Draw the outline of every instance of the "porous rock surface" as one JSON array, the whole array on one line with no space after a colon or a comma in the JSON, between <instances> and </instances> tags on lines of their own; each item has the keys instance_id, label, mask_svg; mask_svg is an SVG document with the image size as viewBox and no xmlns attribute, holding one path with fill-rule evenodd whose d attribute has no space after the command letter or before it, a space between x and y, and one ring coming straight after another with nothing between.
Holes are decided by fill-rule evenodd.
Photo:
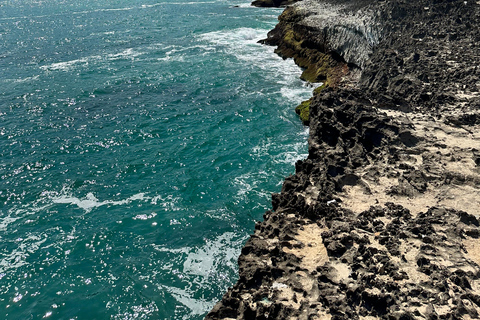
<instances>
[{"instance_id":1,"label":"porous rock surface","mask_svg":"<svg viewBox=\"0 0 480 320\"><path fill-rule=\"evenodd\" d=\"M309 158L296 162L296 173L286 179L280 193L273 196L272 207L256 225L254 233L247 242L239 258L239 280L205 318L208 319L480 319L480 27L480 2L448 0L390 1L335 1L305 0L285 9L293 19L273 32L297 29L295 41L309 44L296 47L282 41L283 36L270 35L282 51L287 48L292 56L303 57L302 49L308 48L329 56L344 64L337 82L315 95L310 102ZM369 32L356 32L358 39L353 40L350 32L346 33L343 48L340 36L329 42L328 31L340 28L344 20L338 20L338 27L332 20L320 18L330 13L308 10L322 6L330 12L342 12L348 22L371 13L360 30L377 30L377 41L370 45L367 53L358 43L368 41Z\"/></svg>"}]
</instances>

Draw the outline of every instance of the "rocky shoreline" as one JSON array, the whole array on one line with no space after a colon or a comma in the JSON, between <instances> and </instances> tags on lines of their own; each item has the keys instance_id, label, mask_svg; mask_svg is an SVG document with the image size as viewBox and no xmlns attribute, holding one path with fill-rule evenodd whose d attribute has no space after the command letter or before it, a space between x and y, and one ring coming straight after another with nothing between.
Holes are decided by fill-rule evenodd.
<instances>
[{"instance_id":1,"label":"rocky shoreline","mask_svg":"<svg viewBox=\"0 0 480 320\"><path fill-rule=\"evenodd\" d=\"M281 193L273 195L272 208L255 227L255 232L247 242L239 258L239 279L205 319L480 319L480 313L480 78L480 2L448 0L390 1L304 0L286 8L279 18L280 22L264 42L276 46L280 56L293 58L305 71L302 78L325 83L302 108L310 129L308 159L296 162L296 173L285 180Z\"/></svg>"}]
</instances>

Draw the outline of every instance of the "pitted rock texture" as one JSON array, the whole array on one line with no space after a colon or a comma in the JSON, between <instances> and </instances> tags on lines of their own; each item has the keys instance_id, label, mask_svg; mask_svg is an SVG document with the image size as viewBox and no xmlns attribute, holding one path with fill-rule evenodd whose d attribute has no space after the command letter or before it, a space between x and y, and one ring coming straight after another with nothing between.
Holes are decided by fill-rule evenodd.
<instances>
[{"instance_id":1,"label":"pitted rock texture","mask_svg":"<svg viewBox=\"0 0 480 320\"><path fill-rule=\"evenodd\" d=\"M354 66L338 59L347 66L340 81L316 94L310 101L309 157L295 164L296 173L286 179L280 193L273 195L272 208L256 226L239 259L239 279L205 319L474 319L480 319L480 51L478 45L480 38L480 4L475 1L435 0L403 1L323 1L303 0L300 4L356 6L362 12L374 11L375 28L380 30L379 42L372 47L367 60ZM304 29L303 20L293 19L290 27ZM308 48L324 54L324 47ZM307 35L328 31L318 28ZM296 38L296 42L303 43L309 38ZM316 10L310 16L322 17Z\"/></svg>"},{"instance_id":2,"label":"pitted rock texture","mask_svg":"<svg viewBox=\"0 0 480 320\"><path fill-rule=\"evenodd\" d=\"M478 292L480 283L480 268L473 262L479 258L475 253L468 254L466 248L480 245L477 219L470 215L452 210L433 208L415 218L404 208L390 203L383 207L373 207L357 216L336 206L322 212L322 219L315 222L295 212L286 211L268 212L263 223L259 225L243 250L240 259L240 281L208 315L207 319L467 319L478 319L480 299Z\"/></svg>"}]
</instances>

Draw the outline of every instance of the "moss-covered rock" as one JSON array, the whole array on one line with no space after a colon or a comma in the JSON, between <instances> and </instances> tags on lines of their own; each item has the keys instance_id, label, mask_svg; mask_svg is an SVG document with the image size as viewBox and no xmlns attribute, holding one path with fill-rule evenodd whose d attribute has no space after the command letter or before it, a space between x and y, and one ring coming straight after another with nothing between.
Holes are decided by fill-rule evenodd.
<instances>
[{"instance_id":1,"label":"moss-covered rock","mask_svg":"<svg viewBox=\"0 0 480 320\"><path fill-rule=\"evenodd\" d=\"M309 111L311 100L311 99L304 101L299 105L295 108L295 112L299 115L304 125L309 125Z\"/></svg>"},{"instance_id":2,"label":"moss-covered rock","mask_svg":"<svg viewBox=\"0 0 480 320\"><path fill-rule=\"evenodd\" d=\"M288 58L293 58L296 64L304 69L300 79L313 83L320 82L328 82L333 88L349 70L346 62L339 55L334 52L329 51L325 44L320 41L313 41L308 28L297 22L304 18L304 14L300 12L296 5L285 9L279 18L279 22L275 29L269 32L267 39L260 41L263 43L277 46L275 52L285 59Z\"/></svg>"},{"instance_id":3,"label":"moss-covered rock","mask_svg":"<svg viewBox=\"0 0 480 320\"><path fill-rule=\"evenodd\" d=\"M376 16L371 11L363 9L368 5L369 1L351 1L345 6L327 2L310 0L304 0L286 8L279 17L279 22L275 28L268 33L268 37L260 42L278 47L274 51L285 59L293 58L296 64L303 69L301 79L313 83L323 82L321 86L314 91L314 95L318 95L327 86L334 89L355 82L365 64L373 46L377 43L380 35L375 23ZM304 123L308 123L308 104L304 102L296 108Z\"/></svg>"},{"instance_id":4,"label":"moss-covered rock","mask_svg":"<svg viewBox=\"0 0 480 320\"><path fill-rule=\"evenodd\" d=\"M305 13L296 5L286 8L279 17L279 22L275 28L268 34L268 38L261 41L263 43L278 46L274 51L284 59L293 58L296 64L303 69L300 79L313 83L323 82L323 85L314 90L314 95L318 94L327 86L336 88L342 80L350 71L349 65L340 55L330 49L325 41L318 37L318 30L315 30L317 36L312 36L312 31L304 24L299 22L305 18ZM301 103L296 109L303 123L308 125L309 119L309 100Z\"/></svg>"},{"instance_id":5,"label":"moss-covered rock","mask_svg":"<svg viewBox=\"0 0 480 320\"><path fill-rule=\"evenodd\" d=\"M295 112L298 114L304 125L309 125L309 115L310 105L313 98L313 97L308 100L303 101L302 103L295 108ZM325 81L318 87L313 90L313 95L315 96L319 94L325 89L329 86L328 85L327 81Z\"/></svg>"},{"instance_id":6,"label":"moss-covered rock","mask_svg":"<svg viewBox=\"0 0 480 320\"><path fill-rule=\"evenodd\" d=\"M313 92L314 96L320 94L324 89L328 87L328 83L329 82L325 81L321 85L313 90Z\"/></svg>"}]
</instances>

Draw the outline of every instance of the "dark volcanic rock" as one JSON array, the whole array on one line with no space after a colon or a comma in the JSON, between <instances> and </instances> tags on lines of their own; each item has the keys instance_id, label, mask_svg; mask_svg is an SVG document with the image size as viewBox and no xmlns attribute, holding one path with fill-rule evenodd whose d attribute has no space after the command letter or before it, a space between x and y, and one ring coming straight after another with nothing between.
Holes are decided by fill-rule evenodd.
<instances>
[{"instance_id":1,"label":"dark volcanic rock","mask_svg":"<svg viewBox=\"0 0 480 320\"><path fill-rule=\"evenodd\" d=\"M301 0L256 0L252 2L253 7L254 6L261 7L281 7L289 5Z\"/></svg>"},{"instance_id":2,"label":"dark volcanic rock","mask_svg":"<svg viewBox=\"0 0 480 320\"><path fill-rule=\"evenodd\" d=\"M304 78L330 82L308 101L310 134L308 158L295 164L296 174L285 179L281 192L272 196L273 211L266 212L263 222L257 224L239 259L240 279L205 318L214 319L480 319L480 223L478 219L480 204L480 34L480 4L474 1L438 0L404 1L305 0L285 9L278 25L264 42L277 45L279 55L292 58L305 68Z\"/></svg>"}]
</instances>

